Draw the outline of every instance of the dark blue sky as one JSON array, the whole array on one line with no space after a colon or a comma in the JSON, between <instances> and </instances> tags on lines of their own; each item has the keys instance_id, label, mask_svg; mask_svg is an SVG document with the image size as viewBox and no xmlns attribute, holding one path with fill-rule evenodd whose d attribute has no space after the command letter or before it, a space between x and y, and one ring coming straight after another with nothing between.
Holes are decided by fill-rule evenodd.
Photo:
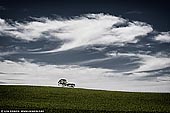
<instances>
[{"instance_id":1,"label":"dark blue sky","mask_svg":"<svg viewBox=\"0 0 170 113\"><path fill-rule=\"evenodd\" d=\"M7 18L17 20L21 20L28 19L29 16L38 17L43 17L41 16L50 17L54 15L58 15L63 17L67 17L89 13L108 13L112 15L121 16L130 20L136 20L146 22L154 26L153 27L153 28L159 31L169 31L170 29L170 13L169 15L170 9L170 2L167 0L62 0L58 1L60 0L53 1L55 0L0 0L0 18Z\"/></svg>"}]
</instances>

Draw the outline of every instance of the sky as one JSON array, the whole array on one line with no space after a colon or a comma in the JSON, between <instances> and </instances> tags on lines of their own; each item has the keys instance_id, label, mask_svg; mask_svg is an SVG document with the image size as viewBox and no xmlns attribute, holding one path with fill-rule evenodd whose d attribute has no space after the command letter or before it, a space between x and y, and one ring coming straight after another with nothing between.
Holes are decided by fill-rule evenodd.
<instances>
[{"instance_id":1,"label":"sky","mask_svg":"<svg viewBox=\"0 0 170 113\"><path fill-rule=\"evenodd\" d=\"M102 90L121 91L144 92L170 92L170 21L169 8L170 3L164 0L147 0L149 1L141 0L137 1L133 0L103 0L99 1L95 0L90 1L66 0L58 1L46 0L42 1L38 0L28 0L24 1L18 0L0 0L0 85L26 85L49 86L57 86L58 79L65 78L70 82L75 83L77 88L98 89Z\"/></svg>"}]
</instances>

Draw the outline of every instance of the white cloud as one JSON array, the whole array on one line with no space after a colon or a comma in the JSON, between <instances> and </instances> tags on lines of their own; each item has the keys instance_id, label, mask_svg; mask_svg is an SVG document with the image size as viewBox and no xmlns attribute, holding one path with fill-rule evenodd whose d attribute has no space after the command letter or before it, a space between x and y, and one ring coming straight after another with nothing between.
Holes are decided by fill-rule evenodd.
<instances>
[{"instance_id":1,"label":"white cloud","mask_svg":"<svg viewBox=\"0 0 170 113\"><path fill-rule=\"evenodd\" d=\"M139 68L135 69L131 71L125 73L134 73L131 75L136 76L140 75L143 76L148 76L149 74L150 73L145 73L145 71L149 71L162 69L165 68L170 67L170 58L166 57L160 57L148 55L137 54L129 53L120 53L117 55L121 56L125 56L136 57L140 58L140 60L135 62L141 63L140 64ZM113 57L111 56L116 56L115 52L111 53L109 53L106 55Z\"/></svg>"},{"instance_id":2,"label":"white cloud","mask_svg":"<svg viewBox=\"0 0 170 113\"><path fill-rule=\"evenodd\" d=\"M15 22L14 21L13 25L10 25L2 19L0 19L1 29L0 27L0 32L7 35L26 40L35 40L42 37L43 36L47 36L43 34L48 31L48 35L58 38L62 40L66 40L64 44L60 48L56 50L52 50L51 52L58 51L62 51L82 46L84 46L96 44L108 44L119 43L130 42L134 42L138 41L134 38L142 35L146 35L153 30L151 26L145 23L139 22L129 22L126 20L122 18L110 15L100 14L88 14L83 16L77 17L70 19L62 19L51 20L47 18L39 18L38 21L33 21L25 23L27 24ZM119 27L117 28L112 26L119 23L120 24L126 24L127 22L127 26L123 27Z\"/></svg>"},{"instance_id":3,"label":"white cloud","mask_svg":"<svg viewBox=\"0 0 170 113\"><path fill-rule=\"evenodd\" d=\"M13 52L0 52L0 57L3 56L5 56L17 53L18 52L11 51Z\"/></svg>"},{"instance_id":4,"label":"white cloud","mask_svg":"<svg viewBox=\"0 0 170 113\"><path fill-rule=\"evenodd\" d=\"M15 62L7 60L3 62L0 62L0 73L1 71L0 78L1 82L3 83L17 85L15 84L22 85L28 85L49 86L57 86L57 83L60 78L66 78L68 81L76 83L76 87L80 88L99 89L103 90L122 91L129 91L150 92L170 92L170 88L169 85L170 81L162 81L158 82L152 81L142 81L134 80L135 77L127 76L126 76L121 73L114 73L110 72L113 70L98 68L93 68L83 67L72 65L40 65L28 62L29 61L23 60L25 62ZM157 79L161 80L164 80L163 76L162 77Z\"/></svg>"},{"instance_id":5,"label":"white cloud","mask_svg":"<svg viewBox=\"0 0 170 113\"><path fill-rule=\"evenodd\" d=\"M162 32L162 33L155 37L155 40L163 42L167 42L170 43L170 32Z\"/></svg>"},{"instance_id":6,"label":"white cloud","mask_svg":"<svg viewBox=\"0 0 170 113\"><path fill-rule=\"evenodd\" d=\"M15 62L7 60L3 61L5 62L0 62L0 72L4 73L8 73L4 75L0 75L0 80L9 84L22 84L41 85L57 85L57 81L61 78L67 78L69 81L77 83L78 86L76 87L79 87L84 86L80 84L84 84L94 80L95 82L98 78L99 80L103 77L100 75L105 75L106 71L107 72L112 70L106 69L95 68L81 67L73 65L42 65L31 63L26 60L22 59L23 62ZM24 73L22 74L17 74L13 75L13 73Z\"/></svg>"},{"instance_id":7,"label":"white cloud","mask_svg":"<svg viewBox=\"0 0 170 113\"><path fill-rule=\"evenodd\" d=\"M142 59L141 63L143 63L143 65L142 65L136 70L134 70L138 72L139 71L147 71L161 69L168 67L170 67L170 58L164 58L152 56L146 55L140 55L140 56Z\"/></svg>"}]
</instances>

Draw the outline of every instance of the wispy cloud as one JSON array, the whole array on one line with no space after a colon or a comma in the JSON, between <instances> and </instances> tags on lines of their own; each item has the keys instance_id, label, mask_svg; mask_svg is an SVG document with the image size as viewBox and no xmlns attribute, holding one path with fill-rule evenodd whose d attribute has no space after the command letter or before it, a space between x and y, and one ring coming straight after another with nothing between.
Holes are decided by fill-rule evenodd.
<instances>
[{"instance_id":1,"label":"wispy cloud","mask_svg":"<svg viewBox=\"0 0 170 113\"><path fill-rule=\"evenodd\" d=\"M134 44L137 40L136 37L146 35L151 32L153 30L151 26L145 23L135 21L131 22L125 19L118 17L110 15L102 14L88 14L86 15L85 15L68 19L53 19L53 20L46 18L37 18L33 21L25 23L21 23L15 22L14 21L12 25L8 23L4 20L0 18L0 26L1 24L0 33L2 35L8 35L13 37L30 41L30 40L34 40L38 39L42 37L47 37L52 36L56 38L60 39L64 41L64 44L59 49L53 50L50 52L58 51L62 51L82 46L84 46L96 44L108 44L119 43L134 42ZM126 26L120 26L124 24L128 25ZM116 25L119 23L120 27Z\"/></svg>"},{"instance_id":2,"label":"wispy cloud","mask_svg":"<svg viewBox=\"0 0 170 113\"><path fill-rule=\"evenodd\" d=\"M170 32L162 32L162 33L155 37L155 40L159 41L164 42L170 43Z\"/></svg>"},{"instance_id":3,"label":"wispy cloud","mask_svg":"<svg viewBox=\"0 0 170 113\"><path fill-rule=\"evenodd\" d=\"M17 52L12 51L14 52L0 52L0 57L3 56L12 55L10 54L15 54Z\"/></svg>"},{"instance_id":4,"label":"wispy cloud","mask_svg":"<svg viewBox=\"0 0 170 113\"><path fill-rule=\"evenodd\" d=\"M7 60L6 60L2 62L0 62L0 72L2 73L0 76L1 81L2 81L9 84L22 84L41 85L51 85L55 86L57 85L57 81L61 78L65 78L72 82L73 82L77 83L77 87L82 87L86 88L86 86L90 87L93 87L87 84L89 83L93 83L94 81L98 81L102 79L104 77L102 76L108 73L105 73L112 70L99 68L94 68L82 67L74 65L41 65L33 63L28 62L27 60L23 60L22 62L15 62ZM11 75L11 73L23 73L25 74L21 74Z\"/></svg>"},{"instance_id":5,"label":"wispy cloud","mask_svg":"<svg viewBox=\"0 0 170 113\"><path fill-rule=\"evenodd\" d=\"M118 55L111 53L106 53L106 57L102 58L94 59L90 59L86 61L80 61L74 65L57 65L41 64L31 63L31 60L19 59L20 62L5 60L5 55L15 54L15 52L0 52L0 58L4 57L3 61L0 61L0 76L1 84L5 83L8 84L22 84L39 85L56 86L58 79L63 78L67 78L68 80L77 84L77 87L98 89L113 90L136 91L155 91L170 92L169 82L169 75L161 76L154 76L155 73L153 71L162 69L170 67L170 59L168 56L162 55L162 52L157 53L156 56L144 55L138 49L139 54L123 53L119 52ZM32 21L22 22L13 21L9 22L3 19L0 19L0 36L8 36L26 41L34 42L42 38L52 38L61 40L63 45L55 49L51 50L46 49L40 53L54 52L63 51L79 47L89 46L91 50L92 49L103 53L107 52L107 45L113 44L117 45L121 44L123 47L127 43L136 43L139 39L140 36L145 36L153 31L152 26L148 24L143 22L133 21L129 21L125 19L111 15L105 14L89 14L66 19L62 18L51 19L47 18L33 18ZM87 67L88 66L84 67L83 64L88 64L92 63L103 62L113 59L114 56L118 61L121 56L130 58L131 57L137 58L136 60L127 62L128 63L139 63L136 67L126 71L120 71L119 73L112 69ZM163 32L161 33L157 32L158 34L153 35L155 40L165 44L170 42L170 32ZM27 50L35 53L43 48L38 47L31 49L27 48ZM141 77L145 78L150 76L153 75L154 80L147 81L147 79L139 80ZM94 47L91 45L103 45L100 47ZM123 62L120 62L120 66ZM160 74L158 71L156 73ZM161 82L154 81L156 80Z\"/></svg>"},{"instance_id":6,"label":"wispy cloud","mask_svg":"<svg viewBox=\"0 0 170 113\"><path fill-rule=\"evenodd\" d=\"M169 67L170 67L170 58L166 57L160 57L148 55L139 54L127 53L119 53L119 56L125 56L134 57L134 56L139 58L141 60L135 61L141 64L140 65L139 68L137 68L131 71L125 73L131 73L131 75L137 77L136 75L138 72L138 75L145 76L147 76L151 74L149 73L144 73L144 72L157 70L162 69ZM111 56L115 56L115 53L109 53L106 55Z\"/></svg>"},{"instance_id":7,"label":"wispy cloud","mask_svg":"<svg viewBox=\"0 0 170 113\"><path fill-rule=\"evenodd\" d=\"M113 70L108 69L96 68L83 67L74 65L42 65L29 62L26 60L21 61L23 62L15 62L7 60L0 62L0 73L1 71L0 77L2 84L4 83L8 84L35 85L53 86L57 86L57 81L61 78L65 78L72 82L76 83L76 87L83 88L97 89L108 90L129 91L137 91L158 92L170 92L170 90L169 85L170 81L166 81L164 80L170 77L168 76L161 76L156 78L161 81L160 82L154 81L150 81L146 80L140 81L136 79L141 75L146 76L149 74L145 73L139 73L133 74L136 76L127 76L122 73L114 73ZM14 73L22 73L20 74L12 74Z\"/></svg>"},{"instance_id":8,"label":"wispy cloud","mask_svg":"<svg viewBox=\"0 0 170 113\"><path fill-rule=\"evenodd\" d=\"M135 70L136 72L149 71L160 69L167 68L165 67L170 67L170 58L164 58L152 56L146 55L140 55L141 59L142 57L141 63L144 65L142 65L137 69Z\"/></svg>"}]
</instances>

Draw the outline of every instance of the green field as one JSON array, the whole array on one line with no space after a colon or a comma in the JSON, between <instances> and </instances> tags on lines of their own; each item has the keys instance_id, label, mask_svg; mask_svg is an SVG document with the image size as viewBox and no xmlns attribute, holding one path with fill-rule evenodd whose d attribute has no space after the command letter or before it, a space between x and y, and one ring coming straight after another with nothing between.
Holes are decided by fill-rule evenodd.
<instances>
[{"instance_id":1,"label":"green field","mask_svg":"<svg viewBox=\"0 0 170 113\"><path fill-rule=\"evenodd\" d=\"M0 86L0 109L3 110L43 110L47 113L66 112L72 113L73 112L79 113L84 112L94 112L98 113L101 112L105 113L110 112L130 112L128 113L135 112L161 112L165 113L166 112L170 112L170 93L140 93L122 92L106 91L92 90L73 88L64 88L46 87L24 86Z\"/></svg>"}]
</instances>

